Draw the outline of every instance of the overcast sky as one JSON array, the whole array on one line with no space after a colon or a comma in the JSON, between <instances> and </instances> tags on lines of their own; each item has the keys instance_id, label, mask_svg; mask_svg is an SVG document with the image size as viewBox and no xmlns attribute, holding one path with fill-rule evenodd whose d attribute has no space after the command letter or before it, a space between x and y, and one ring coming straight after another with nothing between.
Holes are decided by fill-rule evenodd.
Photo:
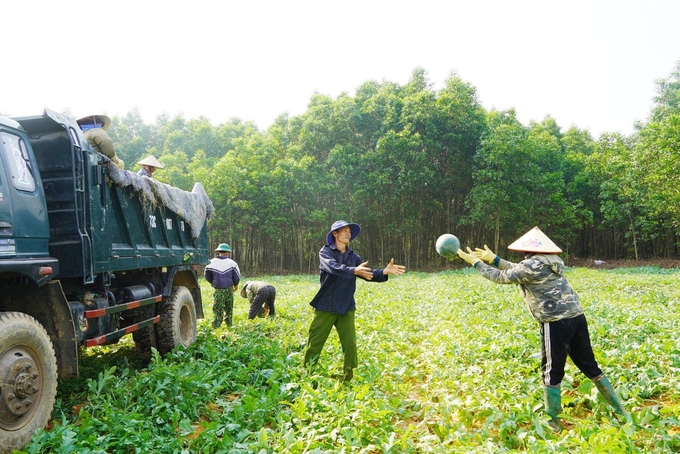
<instances>
[{"instance_id":1,"label":"overcast sky","mask_svg":"<svg viewBox=\"0 0 680 454\"><path fill-rule=\"evenodd\" d=\"M437 90L452 71L477 88L480 101L486 109L515 109L524 124L552 116L564 130L573 125L590 131L596 139L603 132L632 133L634 121L648 118L657 79L668 78L680 58L680 0L613 1L583 0L556 1L488 0L449 1L445 0L241 1L200 0L30 1L3 2L0 35L3 43L0 100L0 113L18 116L40 114L45 107L59 111L70 110L75 117L96 113L123 115L137 107L148 124L163 112L191 119L203 115L216 125L235 117L256 122L260 129L267 129L279 114L301 115L315 92L335 97L344 92L354 96L356 88L370 79L406 84L415 68L422 67Z\"/></svg>"}]
</instances>

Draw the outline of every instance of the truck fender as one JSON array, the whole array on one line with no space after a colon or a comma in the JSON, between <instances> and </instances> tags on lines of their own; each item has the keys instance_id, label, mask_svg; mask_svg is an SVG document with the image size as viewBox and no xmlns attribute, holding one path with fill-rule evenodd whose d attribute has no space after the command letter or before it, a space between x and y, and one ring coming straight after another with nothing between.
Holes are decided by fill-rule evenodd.
<instances>
[{"instance_id":1,"label":"truck fender","mask_svg":"<svg viewBox=\"0 0 680 454\"><path fill-rule=\"evenodd\" d=\"M59 280L53 280L39 287L32 285L24 285L3 289L3 301L5 310L25 313L36 319L44 328L52 341L57 360L58 376L63 377L78 377L78 347L75 332L75 327L71 311Z\"/></svg>"},{"instance_id":2,"label":"truck fender","mask_svg":"<svg viewBox=\"0 0 680 454\"><path fill-rule=\"evenodd\" d=\"M185 266L176 266L171 268L167 281L162 290L164 298L170 297L173 287L180 286L186 287L192 295L196 311L196 315L198 319L203 319L204 317L201 292L198 282L196 272L192 265Z\"/></svg>"}]
</instances>

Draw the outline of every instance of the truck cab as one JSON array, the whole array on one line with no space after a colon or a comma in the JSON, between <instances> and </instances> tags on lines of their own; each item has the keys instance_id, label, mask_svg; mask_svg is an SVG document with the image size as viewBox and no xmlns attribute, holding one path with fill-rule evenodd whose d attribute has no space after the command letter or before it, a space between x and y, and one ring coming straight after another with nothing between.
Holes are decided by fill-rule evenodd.
<instances>
[{"instance_id":1,"label":"truck cab","mask_svg":"<svg viewBox=\"0 0 680 454\"><path fill-rule=\"evenodd\" d=\"M59 268L58 259L49 256L49 242L50 234L47 210L40 172L34 156L29 151L28 138L26 133L18 122L0 116L0 279L9 279L30 280L40 285L57 275Z\"/></svg>"}]
</instances>

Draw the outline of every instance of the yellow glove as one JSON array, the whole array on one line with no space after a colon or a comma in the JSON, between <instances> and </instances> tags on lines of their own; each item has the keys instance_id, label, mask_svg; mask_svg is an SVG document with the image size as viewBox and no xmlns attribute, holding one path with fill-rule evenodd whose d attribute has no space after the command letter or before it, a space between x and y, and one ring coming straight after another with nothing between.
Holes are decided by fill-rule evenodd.
<instances>
[{"instance_id":1,"label":"yellow glove","mask_svg":"<svg viewBox=\"0 0 680 454\"><path fill-rule=\"evenodd\" d=\"M458 256L468 263L473 266L478 262L481 260L474 254L472 250L468 247L466 252L461 249L458 249L457 252Z\"/></svg>"},{"instance_id":2,"label":"yellow glove","mask_svg":"<svg viewBox=\"0 0 680 454\"><path fill-rule=\"evenodd\" d=\"M491 251L486 244L485 246L484 244L484 250L480 249L481 248L476 248L474 253L476 257L486 262L491 263L493 262L496 256L496 254Z\"/></svg>"}]
</instances>

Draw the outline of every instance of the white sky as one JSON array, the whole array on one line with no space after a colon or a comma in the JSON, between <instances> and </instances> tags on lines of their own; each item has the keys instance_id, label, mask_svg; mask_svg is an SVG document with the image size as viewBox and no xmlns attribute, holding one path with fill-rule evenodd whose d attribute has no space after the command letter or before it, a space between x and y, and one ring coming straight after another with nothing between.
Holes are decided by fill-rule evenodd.
<instances>
[{"instance_id":1,"label":"white sky","mask_svg":"<svg viewBox=\"0 0 680 454\"><path fill-rule=\"evenodd\" d=\"M680 1L674 0L558 0L410 0L277 1L269 0L188 0L85 1L24 0L3 2L1 13L2 60L0 112L14 116L40 114L45 107L59 111L70 110L75 117L96 113L123 115L137 107L148 124L164 111L172 116L181 113L188 119L206 116L215 126L233 117L255 121L264 131L280 114L301 115L315 92L335 97L344 91L353 96L357 87L371 79L406 84L416 66L424 67L436 89L453 70L477 89L481 102L487 110L515 108L523 124L551 115L564 130L573 125L589 130L596 139L603 132L633 133L633 122L649 117L656 79L668 78L680 56Z\"/></svg>"}]
</instances>

